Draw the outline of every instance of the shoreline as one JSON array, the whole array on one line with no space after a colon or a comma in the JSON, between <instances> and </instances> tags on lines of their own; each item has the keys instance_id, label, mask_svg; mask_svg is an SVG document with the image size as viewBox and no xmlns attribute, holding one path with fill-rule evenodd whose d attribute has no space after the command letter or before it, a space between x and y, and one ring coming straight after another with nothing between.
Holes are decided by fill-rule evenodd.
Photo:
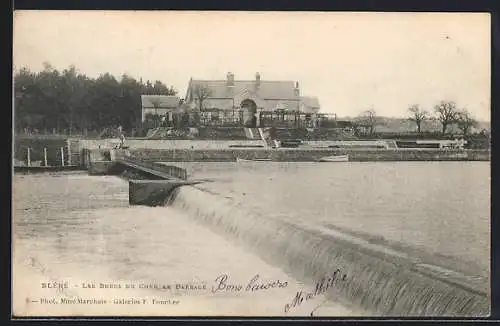
<instances>
[{"instance_id":1,"label":"shoreline","mask_svg":"<svg viewBox=\"0 0 500 326\"><path fill-rule=\"evenodd\" d=\"M377 148L384 141L376 140L365 140L357 142L347 142L339 147L328 147L328 143L303 145L296 148L272 148L263 140L164 140L130 139L125 143L131 153L146 160L180 162L229 162L234 161L238 158L245 160L267 159L272 161L289 162L314 162L326 156L349 154L349 161L367 162L378 161L491 161L491 148L475 149L406 148ZM42 139L37 139L38 145L31 152L31 161L43 161L43 147L47 146L47 157L49 165L57 166L61 165L60 149L64 147L67 160L64 165L78 165L85 167L88 160L87 156L89 152L98 152L102 154L113 149L116 144L116 139L72 139L68 138L55 145ZM27 165L27 152L24 151L20 143L16 143L14 150L16 159L23 162Z\"/></svg>"},{"instance_id":2,"label":"shoreline","mask_svg":"<svg viewBox=\"0 0 500 326\"><path fill-rule=\"evenodd\" d=\"M248 160L270 159L270 161L287 162L317 162L321 157L336 155L349 155L349 161L358 162L387 161L491 161L491 150L471 150L409 149L322 149L314 148L309 149L295 148L268 149L264 148L260 149L202 149L164 149L142 148L131 148L129 150L132 156L147 160L177 162L201 162L205 161L218 162L234 162L238 158Z\"/></svg>"}]
</instances>

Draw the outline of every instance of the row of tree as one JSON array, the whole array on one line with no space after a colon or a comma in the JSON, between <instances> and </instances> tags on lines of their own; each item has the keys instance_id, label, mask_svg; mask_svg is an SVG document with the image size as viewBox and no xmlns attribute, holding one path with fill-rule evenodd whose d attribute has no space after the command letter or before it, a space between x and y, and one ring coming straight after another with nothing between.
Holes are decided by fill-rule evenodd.
<instances>
[{"instance_id":1,"label":"row of tree","mask_svg":"<svg viewBox=\"0 0 500 326\"><path fill-rule=\"evenodd\" d=\"M32 131L66 133L81 133L85 130L102 130L111 126L122 126L124 130L129 130L141 124L141 95L176 95L176 90L167 86L160 81L156 82L137 80L125 74L119 80L107 72L96 78L89 77L79 72L72 66L60 71L45 63L42 72L33 72L26 68L21 69L14 75L14 106L15 128L19 131L27 130Z\"/></svg>"},{"instance_id":2,"label":"row of tree","mask_svg":"<svg viewBox=\"0 0 500 326\"><path fill-rule=\"evenodd\" d=\"M472 128L478 125L477 121L466 108L458 109L456 103L451 101L441 101L440 103L434 106L434 116L429 111L422 108L417 104L410 105L408 108L408 120L413 122L415 125L419 135L422 131L422 125L424 121L430 120L434 120L439 122L441 126L441 131L442 135L445 135L451 125L456 125L461 131L464 136L468 135L468 134ZM378 118L375 109L370 109L363 112L356 120L357 124L368 129L368 132L371 136L375 131L376 126L384 123Z\"/></svg>"}]
</instances>

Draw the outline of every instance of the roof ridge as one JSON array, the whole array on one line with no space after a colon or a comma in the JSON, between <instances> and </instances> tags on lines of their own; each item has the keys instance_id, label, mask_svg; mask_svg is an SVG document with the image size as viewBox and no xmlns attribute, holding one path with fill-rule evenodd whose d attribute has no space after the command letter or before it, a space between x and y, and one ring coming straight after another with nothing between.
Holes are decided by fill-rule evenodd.
<instances>
[{"instance_id":1,"label":"roof ridge","mask_svg":"<svg viewBox=\"0 0 500 326\"><path fill-rule=\"evenodd\" d=\"M180 97L176 95L166 95L150 94L141 94L141 96L148 97L154 96L159 97L157 96L166 97Z\"/></svg>"},{"instance_id":2,"label":"roof ridge","mask_svg":"<svg viewBox=\"0 0 500 326\"><path fill-rule=\"evenodd\" d=\"M260 83L285 83L283 82L290 83L295 83L294 81L290 80L262 80L261 78ZM218 80L200 79L192 79L193 82L225 82L228 80L224 80L216 79ZM234 80L235 83L240 82L256 82L256 80Z\"/></svg>"},{"instance_id":3,"label":"roof ridge","mask_svg":"<svg viewBox=\"0 0 500 326\"><path fill-rule=\"evenodd\" d=\"M222 80L218 79L217 80L201 79L192 79L193 82L226 82L226 80Z\"/></svg>"}]
</instances>

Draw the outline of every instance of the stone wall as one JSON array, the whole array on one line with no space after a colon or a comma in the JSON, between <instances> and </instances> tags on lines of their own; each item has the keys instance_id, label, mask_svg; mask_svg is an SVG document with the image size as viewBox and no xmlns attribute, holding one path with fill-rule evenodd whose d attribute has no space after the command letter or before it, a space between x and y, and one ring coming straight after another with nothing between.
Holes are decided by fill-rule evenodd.
<instances>
[{"instance_id":1,"label":"stone wall","mask_svg":"<svg viewBox=\"0 0 500 326\"><path fill-rule=\"evenodd\" d=\"M127 139L126 144L131 150L136 149L153 149L157 150L164 149L194 149L199 150L218 149L228 149L234 146L239 147L265 147L266 145L265 141L255 140L177 140L162 140L140 139ZM100 139L98 140L80 140L80 149L85 149L112 148L121 142L119 139Z\"/></svg>"},{"instance_id":2,"label":"stone wall","mask_svg":"<svg viewBox=\"0 0 500 326\"><path fill-rule=\"evenodd\" d=\"M215 150L167 150L142 149L138 150L131 150L131 155L154 161L234 161L238 158L245 159L256 159L269 158L275 161L315 161L325 156L349 154L349 161L465 161L490 161L490 151L484 150L470 150L462 151L425 149L427 150L365 150L359 149L353 150L319 149L303 150L305 149L282 149L278 150L262 149L237 149Z\"/></svg>"}]
</instances>

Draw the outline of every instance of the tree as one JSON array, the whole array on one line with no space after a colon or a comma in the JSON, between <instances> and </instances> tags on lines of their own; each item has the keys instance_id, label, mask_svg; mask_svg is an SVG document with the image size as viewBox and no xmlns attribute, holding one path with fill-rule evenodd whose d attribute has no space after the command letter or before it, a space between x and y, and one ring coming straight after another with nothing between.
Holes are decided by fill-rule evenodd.
<instances>
[{"instance_id":1,"label":"tree","mask_svg":"<svg viewBox=\"0 0 500 326\"><path fill-rule=\"evenodd\" d=\"M74 124L81 128L82 128L84 118L83 117L84 111L82 105L87 94L87 91L85 87L86 77L79 74L74 66L70 66L68 69L64 69L58 81L59 97L60 108L61 110L60 114L69 128L69 135L72 135Z\"/></svg>"},{"instance_id":2,"label":"tree","mask_svg":"<svg viewBox=\"0 0 500 326\"><path fill-rule=\"evenodd\" d=\"M198 84L194 86L193 91L194 98L195 100L198 104L199 111L203 111L203 104L207 98L208 98L212 95L211 88L210 90L207 86L200 84Z\"/></svg>"},{"instance_id":3,"label":"tree","mask_svg":"<svg viewBox=\"0 0 500 326\"><path fill-rule=\"evenodd\" d=\"M410 115L411 116L407 119L415 123L417 127L417 131L420 135L421 131L421 123L429 117L429 113L425 110L421 109L418 104L412 104L408 109Z\"/></svg>"},{"instance_id":4,"label":"tree","mask_svg":"<svg viewBox=\"0 0 500 326\"><path fill-rule=\"evenodd\" d=\"M468 133L471 127L474 127L478 125L477 121L471 116L470 111L469 113L467 109L462 109L457 113L457 117L456 121L458 128L462 131L464 138Z\"/></svg>"},{"instance_id":5,"label":"tree","mask_svg":"<svg viewBox=\"0 0 500 326\"><path fill-rule=\"evenodd\" d=\"M370 109L363 112L362 112L358 118L358 125L362 126L369 129L369 132L370 136L373 135L374 131L375 131L375 127L378 123L376 112L373 108Z\"/></svg>"},{"instance_id":6,"label":"tree","mask_svg":"<svg viewBox=\"0 0 500 326\"><path fill-rule=\"evenodd\" d=\"M173 87L168 87L160 81L142 83L142 79L138 80L124 74L120 81L108 73L103 73L97 78L90 78L79 72L75 67L71 66L60 72L48 63L44 63L44 69L39 72L32 72L26 68L22 68L14 74L14 121L16 130L55 130L59 132L67 130L71 133L79 131L85 131L90 127L96 131L119 125L123 126L123 130L129 130L141 124L141 94L170 95L177 95Z\"/></svg>"},{"instance_id":7,"label":"tree","mask_svg":"<svg viewBox=\"0 0 500 326\"><path fill-rule=\"evenodd\" d=\"M437 115L437 120L441 123L442 127L442 135L445 135L448 126L456 122L458 117L458 114L455 103L451 101L441 101L439 105L436 105L434 109Z\"/></svg>"}]
</instances>

